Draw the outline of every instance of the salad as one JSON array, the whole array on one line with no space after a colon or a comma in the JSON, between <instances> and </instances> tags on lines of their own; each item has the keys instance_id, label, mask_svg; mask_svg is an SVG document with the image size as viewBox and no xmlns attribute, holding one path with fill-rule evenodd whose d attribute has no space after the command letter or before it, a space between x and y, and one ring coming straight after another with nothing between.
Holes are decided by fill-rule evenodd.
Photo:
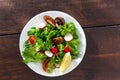
<instances>
[{"instance_id":1,"label":"salad","mask_svg":"<svg viewBox=\"0 0 120 80\"><path fill-rule=\"evenodd\" d=\"M32 27L27 33L28 37L29 37L24 43L24 50L22 51L24 59L23 62L26 64L30 62L36 62L34 63L40 62L42 65L44 71L48 73L52 73L55 68L60 68L60 71L63 72L69 67L72 60L78 58L78 56L80 53L78 49L78 44L79 46L80 41L76 32L76 28L73 22L66 23L63 17L57 17L54 19L51 17L47 15L46 15L42 18L46 21L41 23L40 24L39 28L37 27Z\"/></svg>"}]
</instances>

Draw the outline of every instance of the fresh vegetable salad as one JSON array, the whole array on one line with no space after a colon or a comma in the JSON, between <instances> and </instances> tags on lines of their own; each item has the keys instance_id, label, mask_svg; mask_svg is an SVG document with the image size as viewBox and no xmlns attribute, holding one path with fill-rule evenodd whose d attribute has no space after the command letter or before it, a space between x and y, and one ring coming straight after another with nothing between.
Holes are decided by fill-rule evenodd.
<instances>
[{"instance_id":1,"label":"fresh vegetable salad","mask_svg":"<svg viewBox=\"0 0 120 80\"><path fill-rule=\"evenodd\" d=\"M24 57L24 61L23 62L27 64L27 63L32 62L40 62L42 65L44 71L48 73L52 73L55 68L59 68L61 72L64 72L69 67L72 60L73 59L77 58L80 53L78 49L78 44L79 46L80 41L76 32L76 28L73 22L66 23L63 17L57 17L54 19L51 17L47 15L46 15L42 18L47 22L44 22L40 23L39 29L38 27L32 27L27 33L28 37L29 36L28 40L25 41L24 46L24 51L22 52Z\"/></svg>"}]
</instances>

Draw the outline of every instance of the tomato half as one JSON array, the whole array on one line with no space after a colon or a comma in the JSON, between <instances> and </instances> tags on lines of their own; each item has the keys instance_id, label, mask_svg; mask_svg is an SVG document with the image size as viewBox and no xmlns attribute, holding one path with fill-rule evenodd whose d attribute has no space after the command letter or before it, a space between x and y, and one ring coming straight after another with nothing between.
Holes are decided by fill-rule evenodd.
<instances>
[{"instance_id":1,"label":"tomato half","mask_svg":"<svg viewBox=\"0 0 120 80\"><path fill-rule=\"evenodd\" d=\"M70 52L70 46L65 46L64 51L65 53Z\"/></svg>"},{"instance_id":2,"label":"tomato half","mask_svg":"<svg viewBox=\"0 0 120 80\"><path fill-rule=\"evenodd\" d=\"M29 38L29 42L32 44L36 43L35 42L35 36L30 36Z\"/></svg>"}]
</instances>

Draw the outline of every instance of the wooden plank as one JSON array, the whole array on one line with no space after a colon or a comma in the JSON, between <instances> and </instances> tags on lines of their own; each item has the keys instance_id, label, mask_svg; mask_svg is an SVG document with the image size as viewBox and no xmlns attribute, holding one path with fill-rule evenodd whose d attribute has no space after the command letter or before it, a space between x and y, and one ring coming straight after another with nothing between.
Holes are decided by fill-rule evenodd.
<instances>
[{"instance_id":1,"label":"wooden plank","mask_svg":"<svg viewBox=\"0 0 120 80\"><path fill-rule=\"evenodd\" d=\"M101 0L80 0L82 1L76 0L68 0L70 1L64 0L33 0L35 1L29 0L17 0L19 1L13 0L0 0L0 34L5 34L20 33L25 24L34 16L44 11L53 10L58 10L63 11L71 15L77 19L83 27L90 27L94 26L107 25L120 24L120 11L119 9L120 5L120 1L118 0L112 0L114 1L108 0L103 1Z\"/></svg>"},{"instance_id":2,"label":"wooden plank","mask_svg":"<svg viewBox=\"0 0 120 80\"><path fill-rule=\"evenodd\" d=\"M109 27L97 28L85 29L86 36L87 40L87 49L85 57L82 62L78 69L82 70L81 73L82 76L80 77L83 77L83 80L114 80L112 79L117 80L119 80L120 78L119 76L120 72L120 67L119 69L120 65L120 26L113 26L108 28ZM83 73L85 74L82 74Z\"/></svg>"},{"instance_id":3,"label":"wooden plank","mask_svg":"<svg viewBox=\"0 0 120 80\"><path fill-rule=\"evenodd\" d=\"M120 75L120 26L113 26L111 27L92 28L89 28L85 29L85 32L87 40L87 50L84 58L81 64L74 70L70 73L64 76L54 78L56 80L80 80L78 79L85 80L120 80L119 73ZM0 79L3 80L9 80L7 79L16 80L35 80L33 79L40 80L53 80L53 78L43 77L43 76L38 75L31 70L24 64L22 63L22 59L19 50L19 35L11 35L7 36L0 36L0 75Z\"/></svg>"}]
</instances>

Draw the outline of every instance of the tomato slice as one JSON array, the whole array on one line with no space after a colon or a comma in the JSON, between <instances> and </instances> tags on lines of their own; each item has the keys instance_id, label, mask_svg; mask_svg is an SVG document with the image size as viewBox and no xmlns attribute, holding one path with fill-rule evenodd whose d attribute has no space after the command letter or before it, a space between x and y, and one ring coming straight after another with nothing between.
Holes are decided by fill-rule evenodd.
<instances>
[{"instance_id":1,"label":"tomato slice","mask_svg":"<svg viewBox=\"0 0 120 80\"><path fill-rule=\"evenodd\" d=\"M36 43L35 42L35 36L30 36L29 38L29 42L32 44Z\"/></svg>"},{"instance_id":2,"label":"tomato slice","mask_svg":"<svg viewBox=\"0 0 120 80\"><path fill-rule=\"evenodd\" d=\"M70 52L70 46L65 46L64 51L65 53Z\"/></svg>"}]
</instances>

